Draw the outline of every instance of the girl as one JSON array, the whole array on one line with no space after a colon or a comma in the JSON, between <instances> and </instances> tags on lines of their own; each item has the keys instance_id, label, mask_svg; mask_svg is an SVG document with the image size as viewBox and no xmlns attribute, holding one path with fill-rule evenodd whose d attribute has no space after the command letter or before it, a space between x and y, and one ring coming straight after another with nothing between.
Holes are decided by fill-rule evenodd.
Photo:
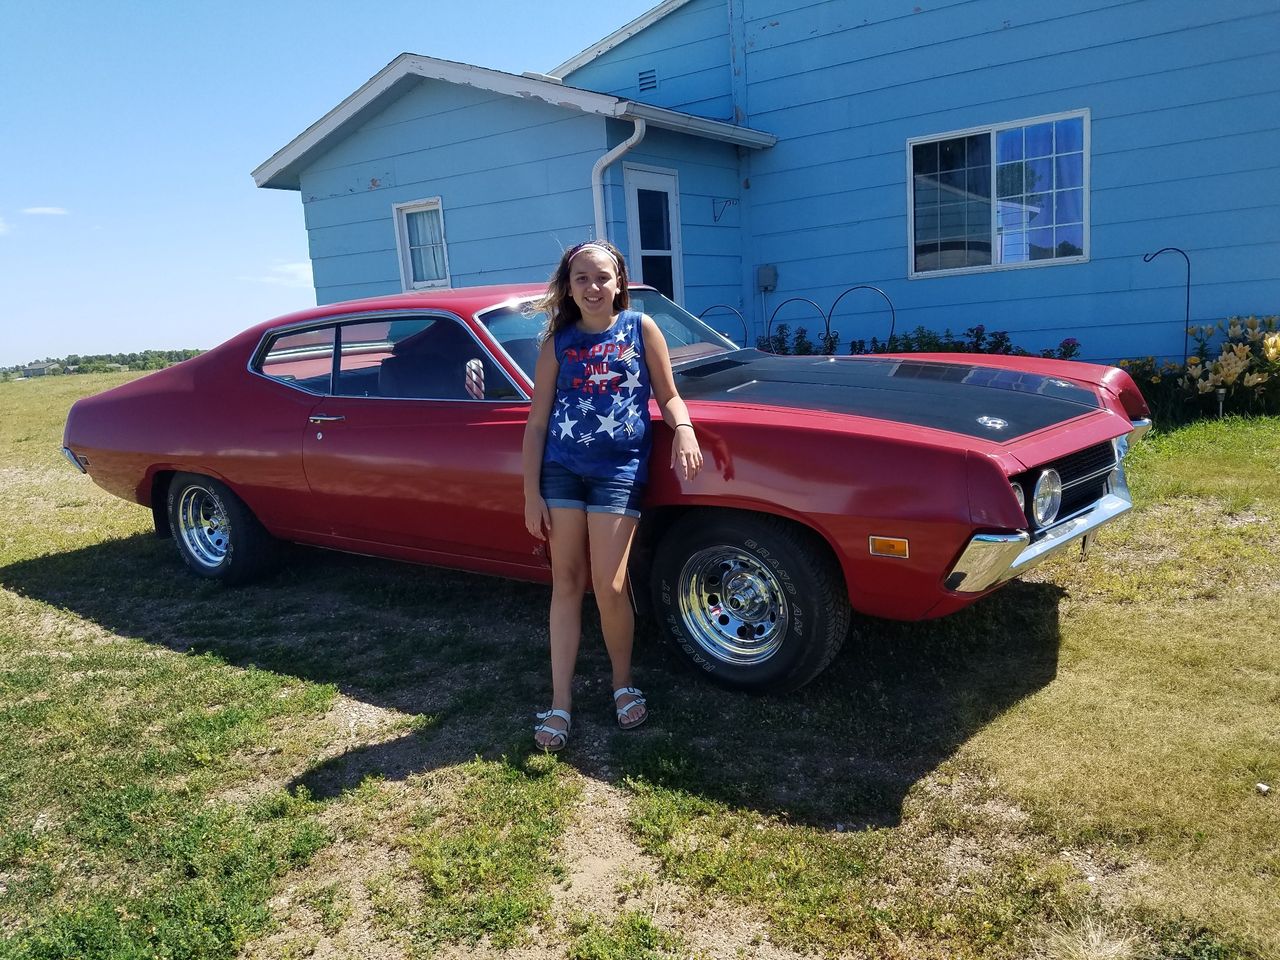
<instances>
[{"instance_id":1,"label":"girl","mask_svg":"<svg viewBox=\"0 0 1280 960\"><path fill-rule=\"evenodd\" d=\"M564 251L541 306L549 317L535 369L533 402L522 445L526 525L532 536L549 541L553 578L550 618L550 642L553 691L551 709L538 715L535 743L550 753L566 745L571 727L572 682L580 640L582 601L590 576L612 669L613 697L619 726L629 730L647 720L644 695L632 685L631 666L634 620L627 590L627 564L647 473L650 444L649 400L651 391L667 424L674 430L670 464L685 480L696 476L704 462L687 409L677 392L666 342L651 317L630 310L627 270L621 253L607 241L587 241Z\"/></svg>"}]
</instances>

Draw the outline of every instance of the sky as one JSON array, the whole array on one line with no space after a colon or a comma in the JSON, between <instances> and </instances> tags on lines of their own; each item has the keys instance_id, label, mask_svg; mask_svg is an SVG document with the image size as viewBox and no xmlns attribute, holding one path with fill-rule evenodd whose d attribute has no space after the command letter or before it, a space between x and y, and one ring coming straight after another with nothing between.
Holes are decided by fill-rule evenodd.
<instances>
[{"instance_id":1,"label":"sky","mask_svg":"<svg viewBox=\"0 0 1280 960\"><path fill-rule=\"evenodd\" d=\"M642 14L658 0L612 0L608 5L577 0L386 0L370 5L322 0L192 2L188 0L0 0L0 367L65 356L213 346L256 322L315 304L299 193L256 188L249 173L404 51L514 72L547 71Z\"/></svg>"}]
</instances>

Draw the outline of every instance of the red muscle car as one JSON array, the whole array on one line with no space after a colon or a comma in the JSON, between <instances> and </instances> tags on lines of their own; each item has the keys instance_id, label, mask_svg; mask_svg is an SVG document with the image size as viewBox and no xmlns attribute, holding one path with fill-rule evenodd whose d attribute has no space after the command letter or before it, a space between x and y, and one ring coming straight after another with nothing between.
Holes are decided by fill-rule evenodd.
<instances>
[{"instance_id":1,"label":"red muscle car","mask_svg":"<svg viewBox=\"0 0 1280 960\"><path fill-rule=\"evenodd\" d=\"M652 408L655 435L651 479L631 575L636 598L649 596L658 622L692 664L720 683L750 690L794 690L830 663L848 631L850 608L879 617L912 620L942 616L963 608L1035 564L1081 540L1131 508L1122 462L1128 445L1149 427L1147 406L1128 374L1116 368L1073 362L985 355L774 356L736 345L650 288L636 287L632 299L663 331L708 464L696 479L682 482L668 466L669 430ZM550 581L549 557L524 526L520 450L542 317L534 304L543 287L527 285L412 293L317 307L257 326L200 356L74 404L65 427L64 453L106 491L152 508L157 533L172 536L186 565L198 576L235 583L260 571L275 539L535 581Z\"/></svg>"}]
</instances>

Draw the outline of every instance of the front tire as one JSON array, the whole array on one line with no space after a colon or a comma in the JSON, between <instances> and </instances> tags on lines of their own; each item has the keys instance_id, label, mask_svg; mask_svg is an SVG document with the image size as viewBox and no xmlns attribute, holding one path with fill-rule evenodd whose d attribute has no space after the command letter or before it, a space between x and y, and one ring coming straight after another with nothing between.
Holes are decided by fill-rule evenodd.
<instances>
[{"instance_id":1,"label":"front tire","mask_svg":"<svg viewBox=\"0 0 1280 960\"><path fill-rule=\"evenodd\" d=\"M682 517L658 545L653 568L652 589L655 614L664 632L692 665L723 686L754 692L786 692L799 688L819 674L835 657L849 629L850 609L842 575L826 543L809 529L775 516L727 510L701 510Z\"/></svg>"},{"instance_id":2,"label":"front tire","mask_svg":"<svg viewBox=\"0 0 1280 960\"><path fill-rule=\"evenodd\" d=\"M222 482L202 475L179 473L170 481L166 501L170 528L180 556L188 568L199 577L229 584L241 583L259 574L269 562L273 540L244 503Z\"/></svg>"}]
</instances>

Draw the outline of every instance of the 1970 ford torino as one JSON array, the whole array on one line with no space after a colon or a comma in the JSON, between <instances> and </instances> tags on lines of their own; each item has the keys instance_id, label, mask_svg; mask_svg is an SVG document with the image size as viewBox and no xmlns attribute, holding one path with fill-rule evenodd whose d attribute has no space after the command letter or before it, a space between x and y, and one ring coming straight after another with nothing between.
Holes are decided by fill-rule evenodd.
<instances>
[{"instance_id":1,"label":"1970 ford torino","mask_svg":"<svg viewBox=\"0 0 1280 960\"><path fill-rule=\"evenodd\" d=\"M1122 465L1127 446L1149 427L1147 406L1128 374L1116 368L1073 362L985 355L775 356L737 346L650 288L636 287L632 299L663 331L709 467L687 482L668 469L670 432L653 408L656 450L632 578L637 599L648 595L658 622L692 664L720 683L750 690L792 690L817 675L833 658L848 629L850 611L913 621L962 609L1040 561L1084 539L1132 507ZM65 427L64 452L70 462L111 493L151 508L158 533L172 536L186 565L198 576L235 583L260 571L276 539L535 581L550 581L549 557L524 526L520 450L542 317L533 305L543 287L527 285L412 293L318 307L262 324L193 359L75 403Z\"/></svg>"}]
</instances>

